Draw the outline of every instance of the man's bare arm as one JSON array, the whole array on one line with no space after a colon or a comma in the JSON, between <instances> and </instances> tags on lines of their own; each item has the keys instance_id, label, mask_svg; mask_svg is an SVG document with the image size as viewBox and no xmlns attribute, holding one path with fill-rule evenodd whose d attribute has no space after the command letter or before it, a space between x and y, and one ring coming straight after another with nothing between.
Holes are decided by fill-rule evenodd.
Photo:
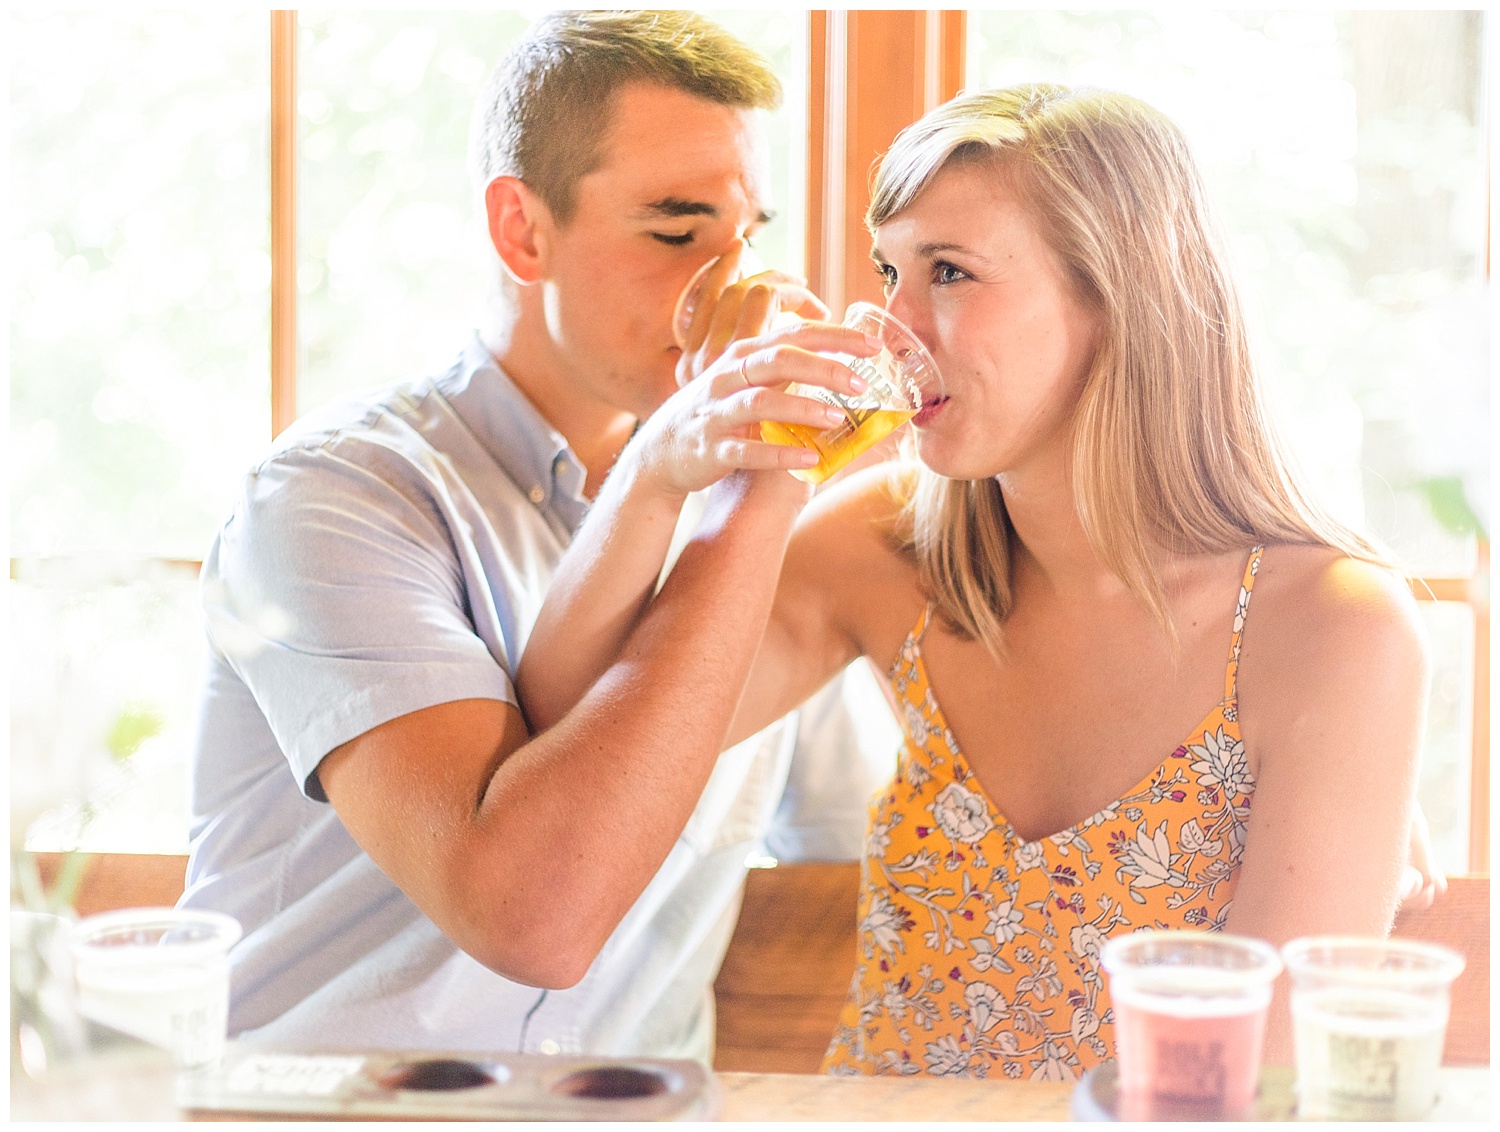
<instances>
[{"instance_id":1,"label":"man's bare arm","mask_svg":"<svg viewBox=\"0 0 1500 1132\"><path fill-rule=\"evenodd\" d=\"M530 741L519 711L499 701L469 700L427 708L382 725L329 753L318 767L321 784L349 832L378 865L458 946L498 973L527 984L561 988L575 984L671 850L713 769L769 612L788 535L804 496L754 473L737 473L714 487L698 538L689 544L658 598L650 604L620 654L570 712Z\"/></svg>"}]
</instances>

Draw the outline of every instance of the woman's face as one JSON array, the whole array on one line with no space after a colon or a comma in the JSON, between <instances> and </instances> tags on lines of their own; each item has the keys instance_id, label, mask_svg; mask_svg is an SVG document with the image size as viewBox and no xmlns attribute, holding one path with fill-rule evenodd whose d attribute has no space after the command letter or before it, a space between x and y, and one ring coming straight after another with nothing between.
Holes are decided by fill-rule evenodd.
<instances>
[{"instance_id":1,"label":"woman's face","mask_svg":"<svg viewBox=\"0 0 1500 1132\"><path fill-rule=\"evenodd\" d=\"M1044 456L1061 451L1098 343L1100 317L1077 298L1062 263L1044 240L1018 196L990 163L944 167L914 202L877 229L872 255L886 280L887 307L928 346L943 375L947 400L922 412L914 422L919 458L931 469L949 478L976 479L1022 470Z\"/></svg>"}]
</instances>

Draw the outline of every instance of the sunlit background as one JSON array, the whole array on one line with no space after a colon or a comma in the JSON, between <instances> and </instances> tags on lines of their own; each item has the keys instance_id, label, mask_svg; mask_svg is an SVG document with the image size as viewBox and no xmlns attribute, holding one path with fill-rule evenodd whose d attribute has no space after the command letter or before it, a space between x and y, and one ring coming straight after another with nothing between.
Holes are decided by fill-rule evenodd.
<instances>
[{"instance_id":1,"label":"sunlit background","mask_svg":"<svg viewBox=\"0 0 1500 1132\"><path fill-rule=\"evenodd\" d=\"M203 646L194 574L241 474L269 441L268 29L265 13L28 14L11 8L11 564L12 788L37 848L185 851L185 774ZM1306 469L1339 515L1391 544L1412 574L1469 575L1489 509L1482 14L1469 12L1002 12L969 13L967 87L1043 79L1120 88L1158 105L1188 132L1223 211L1278 403ZM487 69L524 27L532 12L312 12L299 13L299 408L444 368L474 323L483 247L465 160L470 111ZM1437 665L1420 789L1445 866L1464 871L1474 618L1465 604L1424 602ZM807 78L805 14L765 10L712 14L771 58L789 93L772 131L778 219L757 246L768 264L802 270ZM95 797L86 808L64 804L83 782Z\"/></svg>"}]
</instances>

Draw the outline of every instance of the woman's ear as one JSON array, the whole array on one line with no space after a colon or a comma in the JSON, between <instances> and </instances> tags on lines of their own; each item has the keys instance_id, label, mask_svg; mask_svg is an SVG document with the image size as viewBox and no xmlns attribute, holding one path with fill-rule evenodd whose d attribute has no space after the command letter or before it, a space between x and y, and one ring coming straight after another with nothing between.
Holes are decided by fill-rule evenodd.
<instances>
[{"instance_id":1,"label":"woman's ear","mask_svg":"<svg viewBox=\"0 0 1500 1132\"><path fill-rule=\"evenodd\" d=\"M520 285L532 285L543 277L547 238L552 220L545 203L520 180L510 175L494 178L486 187L485 200L488 228L491 241L509 277Z\"/></svg>"}]
</instances>

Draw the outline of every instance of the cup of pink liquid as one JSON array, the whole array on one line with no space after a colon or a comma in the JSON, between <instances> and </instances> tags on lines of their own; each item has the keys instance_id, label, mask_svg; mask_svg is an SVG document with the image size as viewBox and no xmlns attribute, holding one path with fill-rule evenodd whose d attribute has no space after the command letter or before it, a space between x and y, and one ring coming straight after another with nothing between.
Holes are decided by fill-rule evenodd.
<instances>
[{"instance_id":1,"label":"cup of pink liquid","mask_svg":"<svg viewBox=\"0 0 1500 1132\"><path fill-rule=\"evenodd\" d=\"M1219 933L1147 930L1109 940L1100 957L1108 974L1116 1034L1121 1119L1223 1119L1249 1116L1254 1106L1268 1007L1282 965L1275 949L1261 941Z\"/></svg>"}]
</instances>

